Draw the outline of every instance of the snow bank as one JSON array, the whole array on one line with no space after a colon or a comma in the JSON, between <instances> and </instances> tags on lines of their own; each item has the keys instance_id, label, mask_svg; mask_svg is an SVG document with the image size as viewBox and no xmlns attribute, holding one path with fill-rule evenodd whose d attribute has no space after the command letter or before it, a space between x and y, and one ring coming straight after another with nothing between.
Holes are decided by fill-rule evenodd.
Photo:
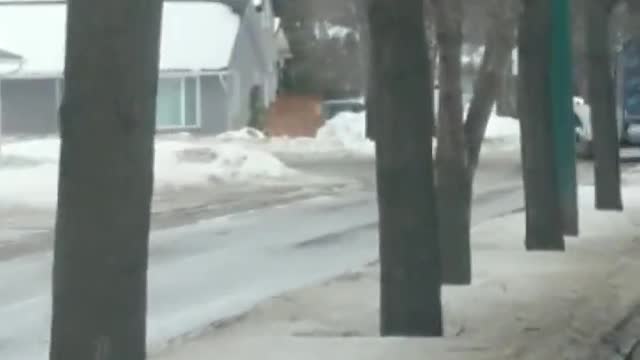
<instances>
[{"instance_id":1,"label":"snow bank","mask_svg":"<svg viewBox=\"0 0 640 360\"><path fill-rule=\"evenodd\" d=\"M18 207L22 206L42 208L50 208L55 206L57 198L58 168L57 163L50 163L44 162L34 166L0 166L0 207Z\"/></svg>"},{"instance_id":2,"label":"snow bank","mask_svg":"<svg viewBox=\"0 0 640 360\"><path fill-rule=\"evenodd\" d=\"M509 140L518 139L520 132L519 121L511 117L502 116L498 115L494 112L492 112L486 131L485 136L485 140L504 140L511 139Z\"/></svg>"},{"instance_id":3,"label":"snow bank","mask_svg":"<svg viewBox=\"0 0 640 360\"><path fill-rule=\"evenodd\" d=\"M244 128L239 130L231 131L221 134L214 138L220 141L251 141L262 140L266 139L266 135L260 131L256 129L252 128Z\"/></svg>"},{"instance_id":4,"label":"snow bank","mask_svg":"<svg viewBox=\"0 0 640 360\"><path fill-rule=\"evenodd\" d=\"M516 119L511 117L498 115L494 106L491 113L485 133L484 142L484 145L481 152L500 150L512 150L519 147L520 137L520 128L519 121ZM468 110L468 104L465 112L465 114Z\"/></svg>"},{"instance_id":5,"label":"snow bank","mask_svg":"<svg viewBox=\"0 0 640 360\"><path fill-rule=\"evenodd\" d=\"M284 157L319 158L323 157L340 158L347 156L364 157L373 157L375 153L375 146L373 142L366 138L365 133L366 126L365 113L343 112L328 120L318 131L316 137L268 137L257 129L246 128L221 134L211 138L203 138L194 141L204 144L214 144L218 143L231 144L242 144L245 148L263 151Z\"/></svg>"},{"instance_id":6,"label":"snow bank","mask_svg":"<svg viewBox=\"0 0 640 360\"><path fill-rule=\"evenodd\" d=\"M187 142L167 141L156 145L156 159L155 168L156 176L155 187L160 188L178 188L186 186L200 186L212 182L260 182L284 177L295 174L295 171L291 170L278 159L269 153L255 149L249 149L240 145L232 144L221 144L206 146L201 146Z\"/></svg>"},{"instance_id":7,"label":"snow bank","mask_svg":"<svg viewBox=\"0 0 640 360\"><path fill-rule=\"evenodd\" d=\"M344 112L339 114L327 122L318 132L316 139L323 142L339 147L354 153L359 154L374 156L375 152L375 146L373 142L366 138L366 129L365 112L357 113ZM485 135L485 140L512 143L517 143L519 138L520 129L518 120L511 117L497 115L494 109L488 123Z\"/></svg>"},{"instance_id":8,"label":"snow bank","mask_svg":"<svg viewBox=\"0 0 640 360\"><path fill-rule=\"evenodd\" d=\"M375 146L373 142L366 138L366 116L364 112L357 113L347 112L343 112L328 121L317 133L316 138L320 141L336 145L354 153L373 156L375 152Z\"/></svg>"},{"instance_id":9,"label":"snow bank","mask_svg":"<svg viewBox=\"0 0 640 360\"><path fill-rule=\"evenodd\" d=\"M366 138L366 113L342 112L326 122L324 126L319 129L315 138L289 138L283 137L267 139L262 135L248 135L246 130L223 136L241 140L253 139L256 144L260 143L267 147L272 153L287 155L295 154L308 157L313 155L340 156L346 155L364 157L375 157L375 143ZM510 149L518 146L520 129L518 120L510 117L497 115L494 110L491 115L486 129L485 138L489 145L487 150L494 150L498 145ZM435 149L436 144L435 138L433 144Z\"/></svg>"},{"instance_id":10,"label":"snow bank","mask_svg":"<svg viewBox=\"0 0 640 360\"><path fill-rule=\"evenodd\" d=\"M155 181L156 191L168 188L177 189L192 186L203 186L213 182L263 183L293 176L296 172L290 169L274 156L266 151L237 144L220 143L203 145L187 140L156 140ZM60 140L56 138L41 139L15 142L2 146L2 162L0 166L0 207L27 206L46 208L54 206L57 198L58 165Z\"/></svg>"},{"instance_id":11,"label":"snow bank","mask_svg":"<svg viewBox=\"0 0 640 360\"><path fill-rule=\"evenodd\" d=\"M366 126L365 113L342 112L327 121L318 131L315 138L305 137L292 138L286 137L277 137L265 139L262 143L269 151L282 156L317 157L343 157L347 156L364 157L375 157L375 144L366 137Z\"/></svg>"}]
</instances>

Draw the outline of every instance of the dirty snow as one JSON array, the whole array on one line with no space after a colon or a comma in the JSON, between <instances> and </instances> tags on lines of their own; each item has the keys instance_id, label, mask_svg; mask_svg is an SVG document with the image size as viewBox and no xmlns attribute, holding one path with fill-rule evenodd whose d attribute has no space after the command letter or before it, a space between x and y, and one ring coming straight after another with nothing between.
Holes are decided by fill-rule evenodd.
<instances>
[{"instance_id":1,"label":"dirty snow","mask_svg":"<svg viewBox=\"0 0 640 360\"><path fill-rule=\"evenodd\" d=\"M218 143L218 142L240 144L249 149L259 149L272 153L276 156L289 158L294 157L299 157L307 159L322 157L340 158L345 157L356 157L373 158L375 154L375 147L373 142L366 138L365 134L366 124L364 112L359 113L343 112L328 120L317 132L316 137L268 137L257 129L246 128L221 134L211 138L201 138L191 137L190 141L203 144Z\"/></svg>"},{"instance_id":2,"label":"dirty snow","mask_svg":"<svg viewBox=\"0 0 640 360\"><path fill-rule=\"evenodd\" d=\"M215 349L225 348L229 358L248 360L268 358L305 360L328 359L362 360L377 359L422 359L427 352L433 359L509 359L566 359L579 360L589 358L594 350L613 358L614 344L600 340L640 302L640 286L636 279L640 266L640 245L637 241L638 226L633 222L633 209L640 209L640 202L629 202L629 211L622 213L593 211L593 187L581 187L581 238L567 238L567 252L524 252L524 214L514 214L482 223L473 229L473 247L474 284L467 287L443 287L443 300L446 336L442 339L378 339L379 270L377 263L331 281L281 295L259 305L246 315L212 331L207 335L153 358L165 360L204 360ZM227 346L223 344L242 344L253 343L256 348L243 346Z\"/></svg>"},{"instance_id":3,"label":"dirty snow","mask_svg":"<svg viewBox=\"0 0 640 360\"><path fill-rule=\"evenodd\" d=\"M315 138L269 138L258 130L247 128L229 132L213 137L198 137L185 133L158 137L156 143L155 184L156 190L201 186L213 183L243 183L264 184L272 182L304 182L300 174L286 166L280 159L298 157L309 159L316 157L342 158L347 157L374 158L375 146L365 135L365 113L344 112L327 121L319 130ZM57 137L27 140L11 140L3 144L0 165L0 207L23 205L50 208L56 203L59 150L60 141ZM517 144L519 127L517 120L493 114L489 122L486 137L489 142L485 148L498 144Z\"/></svg>"},{"instance_id":4,"label":"dirty snow","mask_svg":"<svg viewBox=\"0 0 640 360\"><path fill-rule=\"evenodd\" d=\"M195 186L204 186L213 182L224 182L264 184L276 181L287 181L298 175L296 171L289 168L269 152L232 143L197 144L183 140L156 140L155 181L156 190L173 189ZM57 198L57 184L60 140L56 138L42 139L12 142L2 145L2 165L0 165L0 206L7 207L23 205L48 208L54 206Z\"/></svg>"},{"instance_id":5,"label":"dirty snow","mask_svg":"<svg viewBox=\"0 0 640 360\"><path fill-rule=\"evenodd\" d=\"M520 145L520 125L518 119L513 118L511 117L498 115L494 105L487 126L485 134L485 143L482 148L482 152L501 150L516 150Z\"/></svg>"},{"instance_id":6,"label":"dirty snow","mask_svg":"<svg viewBox=\"0 0 640 360\"><path fill-rule=\"evenodd\" d=\"M326 122L324 126L318 130L316 137L318 141L334 144L339 148L343 148L348 151L358 154L374 156L375 151L375 146L373 142L366 138L366 116L364 112L357 113L343 112Z\"/></svg>"}]
</instances>

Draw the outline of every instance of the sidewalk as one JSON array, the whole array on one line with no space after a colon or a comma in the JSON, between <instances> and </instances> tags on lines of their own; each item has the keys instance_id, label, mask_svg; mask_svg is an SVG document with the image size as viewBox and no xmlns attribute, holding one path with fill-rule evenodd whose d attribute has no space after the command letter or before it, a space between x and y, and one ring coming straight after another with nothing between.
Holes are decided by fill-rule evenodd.
<instances>
[{"instance_id":1,"label":"sidewalk","mask_svg":"<svg viewBox=\"0 0 640 360\"><path fill-rule=\"evenodd\" d=\"M615 327L640 303L640 282L636 280L640 271L640 205L636 187L626 188L627 210L623 213L602 213L593 211L593 188L584 186L581 190L581 237L567 239L567 253L525 253L523 244L524 214L515 214L481 224L473 229L474 265L474 284L469 287L444 287L443 294L446 335L444 339L378 339L378 266L374 263L359 272L345 275L330 282L285 294L260 305L244 316L212 327L206 335L173 346L165 352L150 357L157 360L254 359L300 360L331 359L339 360L406 359L532 359L602 359L626 346L610 336L621 329Z\"/></svg>"}]
</instances>

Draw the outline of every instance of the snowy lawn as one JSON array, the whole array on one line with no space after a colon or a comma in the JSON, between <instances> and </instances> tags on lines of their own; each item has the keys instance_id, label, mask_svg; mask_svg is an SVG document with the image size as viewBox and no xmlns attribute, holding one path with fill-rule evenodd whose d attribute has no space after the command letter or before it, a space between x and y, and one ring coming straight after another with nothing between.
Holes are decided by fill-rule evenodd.
<instances>
[{"instance_id":1,"label":"snowy lawn","mask_svg":"<svg viewBox=\"0 0 640 360\"><path fill-rule=\"evenodd\" d=\"M517 119L510 117L497 115L494 108L486 128L485 141L482 148L482 152L501 150L514 150L519 149L520 143L520 127L519 122Z\"/></svg>"},{"instance_id":2,"label":"snowy lawn","mask_svg":"<svg viewBox=\"0 0 640 360\"><path fill-rule=\"evenodd\" d=\"M285 182L301 182L308 181L302 175L289 168L277 158L268 152L231 143L218 143L205 146L187 141L161 139L156 140L155 179L156 192L167 190L178 190L182 188L205 186L218 183L230 183L239 184L246 183L267 185ZM30 140L10 142L2 147L2 155L3 163L0 167L0 207L20 206L28 206L48 208L55 206L57 195L58 166L60 141L56 138Z\"/></svg>"},{"instance_id":3,"label":"snowy lawn","mask_svg":"<svg viewBox=\"0 0 640 360\"><path fill-rule=\"evenodd\" d=\"M637 235L640 229L636 223L640 215L640 183L636 182L624 189L628 209L622 213L593 211L593 187L580 187L581 237L567 239L567 252L524 252L524 214L513 214L480 224L473 229L474 284L468 287L444 287L443 296L446 337L441 340L378 339L379 266L373 263L362 270L319 285L281 295L256 307L247 315L201 338L156 357L165 360L204 360L215 349L225 348L230 358L247 360L269 358L287 360L345 359L354 360L385 359L424 359L425 354L434 359L476 360L481 359L562 359L613 358L614 346L627 347L616 340L605 342L601 341L640 301L640 283L636 280L640 267L640 243ZM233 346L250 342L255 346ZM591 357L594 351L601 356Z\"/></svg>"},{"instance_id":4,"label":"snowy lawn","mask_svg":"<svg viewBox=\"0 0 640 360\"><path fill-rule=\"evenodd\" d=\"M156 138L155 181L156 193L220 184L247 184L259 186L325 183L338 181L334 179L320 179L302 174L288 167L281 159L301 159L311 161L322 158L342 159L347 158L374 159L376 145L365 137L365 113L341 113L328 121L318 132L316 138L269 138L257 130L243 129L226 133L213 137L203 137L187 134L161 135ZM60 140L54 137L28 140L7 139L2 146L0 160L0 208L22 207L53 208L56 203L59 153ZM490 151L497 146L517 144L518 124L516 120L493 115L488 126L484 151Z\"/></svg>"}]
</instances>

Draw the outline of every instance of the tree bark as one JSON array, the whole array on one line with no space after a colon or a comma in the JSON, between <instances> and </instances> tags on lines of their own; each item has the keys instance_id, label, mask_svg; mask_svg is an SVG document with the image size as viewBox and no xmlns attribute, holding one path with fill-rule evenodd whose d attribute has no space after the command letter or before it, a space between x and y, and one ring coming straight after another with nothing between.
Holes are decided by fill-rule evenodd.
<instances>
[{"instance_id":1,"label":"tree bark","mask_svg":"<svg viewBox=\"0 0 640 360\"><path fill-rule=\"evenodd\" d=\"M512 71L509 67L512 51L515 44L515 28L517 19L513 5L505 6L496 3L492 11L492 22L487 34L486 44L481 66L474 83L473 96L471 100L467 114L464 128L468 160L469 172L472 180L478 165L482 144L493 107L496 102L501 83L505 82L505 77Z\"/></svg>"},{"instance_id":2,"label":"tree bark","mask_svg":"<svg viewBox=\"0 0 640 360\"><path fill-rule=\"evenodd\" d=\"M554 164L554 145L552 133L552 110L550 78L551 54L551 1L525 0L518 33L519 58L518 110L521 129L521 143L526 210L526 249L531 250L564 250L564 244L556 170Z\"/></svg>"},{"instance_id":3,"label":"tree bark","mask_svg":"<svg viewBox=\"0 0 640 360\"><path fill-rule=\"evenodd\" d=\"M517 82L512 73L513 62L509 52L509 56L500 76L500 81L498 85L496 99L495 103L496 107L496 114L500 116L517 117L516 102L516 95Z\"/></svg>"},{"instance_id":4,"label":"tree bark","mask_svg":"<svg viewBox=\"0 0 640 360\"><path fill-rule=\"evenodd\" d=\"M386 0L372 0L369 5L369 13L371 44L371 79L367 116L376 126L377 175L380 228L381 290L380 296L381 334L385 336L442 336L442 321L440 291L441 281L436 206L432 165L431 128L433 120L432 90L428 87L431 75L423 21L423 0L392 1Z\"/></svg>"},{"instance_id":5,"label":"tree bark","mask_svg":"<svg viewBox=\"0 0 640 360\"><path fill-rule=\"evenodd\" d=\"M470 176L468 171L465 147L462 100L461 75L462 26L462 8L460 0L433 0L434 5L439 53L439 102L437 134L436 169L436 180L438 195L438 237L440 241L443 283L468 285L471 281L470 218Z\"/></svg>"},{"instance_id":6,"label":"tree bark","mask_svg":"<svg viewBox=\"0 0 640 360\"><path fill-rule=\"evenodd\" d=\"M601 0L589 0L587 6L587 29L588 69L589 77L588 86L591 111L591 121L593 138L596 208L604 210L622 210L620 175L619 141L615 107L613 78L612 77L609 46L610 40L609 21L610 9L608 5Z\"/></svg>"},{"instance_id":7,"label":"tree bark","mask_svg":"<svg viewBox=\"0 0 640 360\"><path fill-rule=\"evenodd\" d=\"M627 4L627 8L629 13L628 15L630 20L629 23L630 27L629 30L632 37L636 39L640 38L640 0L626 0ZM614 3L614 0L610 0L610 2Z\"/></svg>"},{"instance_id":8,"label":"tree bark","mask_svg":"<svg viewBox=\"0 0 640 360\"><path fill-rule=\"evenodd\" d=\"M60 112L61 147L53 274L53 314L50 351L50 360L145 360L146 314L146 280L150 210L153 176L153 138L155 127L155 103L158 74L159 43L162 3L158 0L113 0L107 1L76 0L68 2L67 41L64 96Z\"/></svg>"}]
</instances>

